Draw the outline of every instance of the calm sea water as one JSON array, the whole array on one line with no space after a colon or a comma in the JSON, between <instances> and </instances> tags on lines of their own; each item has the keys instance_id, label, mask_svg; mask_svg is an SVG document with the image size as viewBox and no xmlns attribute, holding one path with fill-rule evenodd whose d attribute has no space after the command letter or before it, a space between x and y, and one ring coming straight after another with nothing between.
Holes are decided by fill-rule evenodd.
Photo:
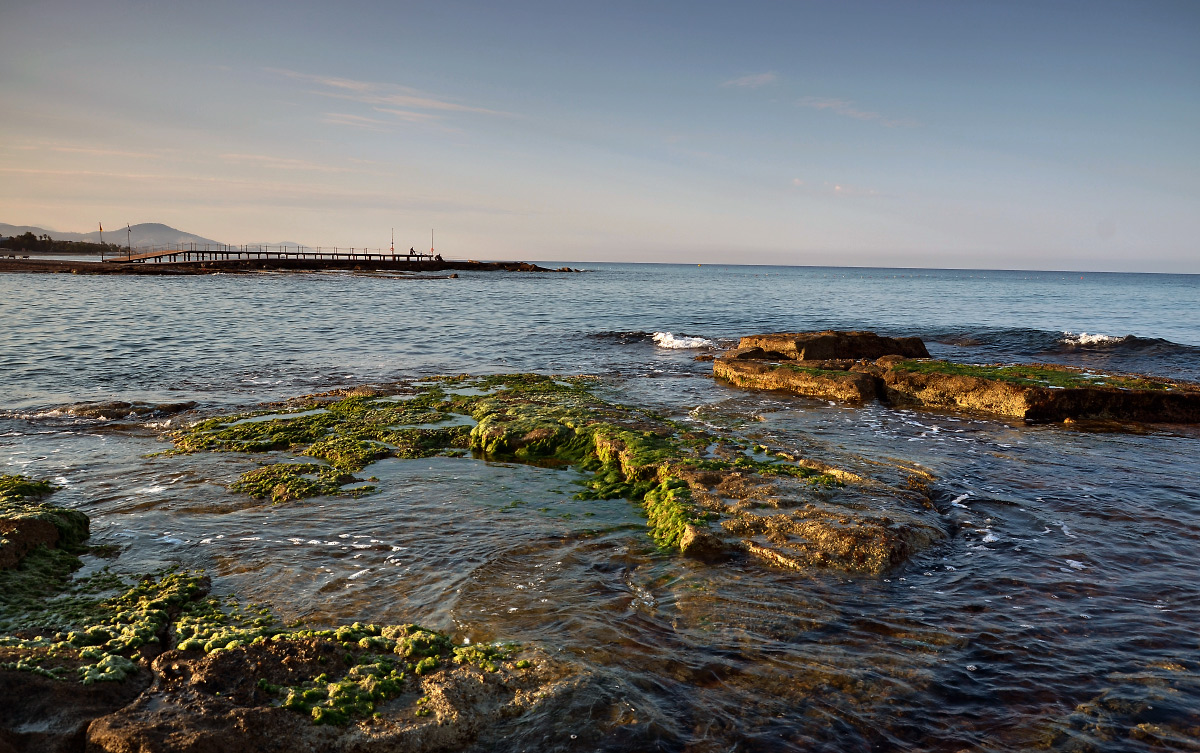
<instances>
[{"instance_id":1,"label":"calm sea water","mask_svg":"<svg viewBox=\"0 0 1200 753\"><path fill-rule=\"evenodd\" d=\"M745 333L836 328L922 336L934 355L975 362L1050 361L1200 380L1200 276L657 265L590 265L583 274L464 274L457 280L365 274L227 275L175 278L0 275L0 469L59 480L57 501L91 514L95 541L125 547L116 566L135 573L172 563L208 569L218 591L269 604L288 620L418 622L474 640L502 638L541 645L603 673L639 717L639 738L600 741L601 749L725 750L1148 750L1200 748L1200 491L1200 431L1180 426L1136 434L1092 433L874 406L856 409L731 389L714 383L693 349L660 347L654 332L727 344ZM717 416L748 436L851 466L884 456L923 464L937 475L936 501L952 539L881 577L774 570L752 562L707 566L660 554L633 527L642 521L627 501L575 502L574 472L464 459L386 460L371 467L381 491L352 503L330 498L263 507L225 489L255 459L235 454L147 457L166 447L153 424L72 419L54 408L84 400L197 401L201 410L228 410L329 388L446 373L513 371L601 375L605 395L678 417ZM539 742L540 749L575 749L565 736Z\"/></svg>"}]
</instances>

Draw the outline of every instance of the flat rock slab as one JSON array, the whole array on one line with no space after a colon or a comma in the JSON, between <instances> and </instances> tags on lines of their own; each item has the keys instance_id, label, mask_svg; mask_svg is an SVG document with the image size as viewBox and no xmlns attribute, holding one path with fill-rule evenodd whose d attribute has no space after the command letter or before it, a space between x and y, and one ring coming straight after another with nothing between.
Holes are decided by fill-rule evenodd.
<instances>
[{"instance_id":1,"label":"flat rock slab","mask_svg":"<svg viewBox=\"0 0 1200 753\"><path fill-rule=\"evenodd\" d=\"M975 411L1025 420L1032 423L1091 420L1161 423L1200 423L1200 385L1140 375L1113 375L1053 364L1002 365L969 365L889 354L878 358L813 360L805 339L791 334L743 337L739 347L714 359L714 376L741 387L785 391L813 398L860 404L874 399L923 408ZM873 342L873 333L813 333L820 341L828 335L872 335L862 342ZM821 353L836 352L822 345Z\"/></svg>"},{"instance_id":2,"label":"flat rock slab","mask_svg":"<svg viewBox=\"0 0 1200 753\"><path fill-rule=\"evenodd\" d=\"M768 389L783 390L811 397L843 402L862 403L877 399L880 395L878 379L872 375L841 370L804 366L790 362L776 363L735 358L714 359L714 375L739 386L755 389Z\"/></svg>"},{"instance_id":3,"label":"flat rock slab","mask_svg":"<svg viewBox=\"0 0 1200 753\"><path fill-rule=\"evenodd\" d=\"M1067 386L1031 384L1010 375L1012 367L992 367L993 376L958 373L957 365L945 362L910 363L900 362L889 367L881 376L886 397L894 403L919 405L923 407L978 411L1013 417L1036 423L1083 419L1172 423L1200 423L1200 386L1174 382L1115 378L1116 384L1086 383L1095 379L1090 372L1064 367L1052 369L1064 375ZM1144 382L1145 386L1120 386L1129 381ZM1071 385L1071 376L1078 377L1078 384Z\"/></svg>"},{"instance_id":4,"label":"flat rock slab","mask_svg":"<svg viewBox=\"0 0 1200 753\"><path fill-rule=\"evenodd\" d=\"M747 336L740 339L738 348L760 348L766 352L778 354L777 358L802 361L842 359L875 359L889 355L898 355L908 358L928 358L929 354L922 340L917 337L892 338L865 331L822 331L820 332L781 333Z\"/></svg>"}]
</instances>

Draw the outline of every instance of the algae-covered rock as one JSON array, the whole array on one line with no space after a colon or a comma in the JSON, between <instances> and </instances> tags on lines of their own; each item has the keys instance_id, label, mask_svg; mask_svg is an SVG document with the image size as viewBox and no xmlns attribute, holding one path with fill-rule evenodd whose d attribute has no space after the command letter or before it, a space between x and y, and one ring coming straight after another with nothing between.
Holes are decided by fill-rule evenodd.
<instances>
[{"instance_id":1,"label":"algae-covered rock","mask_svg":"<svg viewBox=\"0 0 1200 753\"><path fill-rule=\"evenodd\" d=\"M625 498L639 505L646 515L648 535L660 548L715 562L743 552L783 566L828 566L878 573L944 536L938 522L871 526L869 513L858 508L853 489L867 481L818 459L777 451L768 459L755 458L744 441L666 419L652 411L608 402L594 394L595 379L510 373L481 377L444 377L396 387L390 395L377 388L361 393L315 396L291 402L291 412L263 412L208 419L174 435L178 447L184 451L278 449L286 440L291 451L327 460L331 464L273 463L247 472L231 488L278 503L309 496L365 493L370 488L352 487L348 469L359 469L386 453L398 457L422 457L435 454L460 455L464 446L478 457L576 468L591 475L575 498L581 500ZM797 521L752 522L744 509L751 490L780 478L796 500L806 500L819 489L831 514L810 514L802 529ZM786 372L806 376L813 372L861 395L874 376L856 370L858 361L812 362ZM898 507L891 519L900 522L911 503L907 491L871 481L880 500L870 509ZM762 536L790 538L796 540L782 549ZM475 426L438 427L469 416ZM856 527L830 523L843 518L865 521ZM766 555L771 546L785 554Z\"/></svg>"},{"instance_id":2,"label":"algae-covered rock","mask_svg":"<svg viewBox=\"0 0 1200 753\"><path fill-rule=\"evenodd\" d=\"M975 410L1037 422L1062 421L1066 419L1097 419L1181 423L1200 423L1200 386L1139 375L1108 375L1071 367L1044 364L975 366L941 361L917 361L905 360L890 364L882 378L887 397L894 402L936 408Z\"/></svg>"},{"instance_id":3,"label":"algae-covered rock","mask_svg":"<svg viewBox=\"0 0 1200 753\"><path fill-rule=\"evenodd\" d=\"M1086 369L1049 364L976 365L930 360L919 338L881 338L871 333L822 332L743 336L739 347L714 360L713 376L741 387L787 391L808 397L860 404L874 399L923 408L977 411L1035 422L1087 420L1141 422L1200 423L1200 385L1141 375L1102 374Z\"/></svg>"},{"instance_id":4,"label":"algae-covered rock","mask_svg":"<svg viewBox=\"0 0 1200 753\"><path fill-rule=\"evenodd\" d=\"M564 732L595 739L639 723L623 714L621 701L630 691L590 671L530 648L514 653L467 646L441 652L436 669L423 673L414 671L415 664L325 638L284 637L199 656L167 651L152 666L160 682L131 705L92 722L86 738L90 751L212 750L235 753L243 751L429 751L460 750L475 744L485 747L535 720L539 737Z\"/></svg>"},{"instance_id":5,"label":"algae-covered rock","mask_svg":"<svg viewBox=\"0 0 1200 753\"><path fill-rule=\"evenodd\" d=\"M15 568L37 546L60 547L69 550L77 549L89 535L89 521L86 515L78 511L55 506L41 500L55 491L56 487L48 482L35 480L19 475L1 475L0 480L0 570Z\"/></svg>"}]
</instances>

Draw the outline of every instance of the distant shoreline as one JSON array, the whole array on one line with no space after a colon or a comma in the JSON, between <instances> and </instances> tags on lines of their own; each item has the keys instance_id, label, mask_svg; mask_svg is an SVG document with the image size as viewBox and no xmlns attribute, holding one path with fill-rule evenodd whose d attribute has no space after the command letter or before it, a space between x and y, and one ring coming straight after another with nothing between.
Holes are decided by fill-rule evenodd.
<instances>
[{"instance_id":1,"label":"distant shoreline","mask_svg":"<svg viewBox=\"0 0 1200 753\"><path fill-rule=\"evenodd\" d=\"M293 271L297 272L336 271L456 272L461 271L508 271L531 272L574 271L568 268L548 269L526 262L491 262L436 260L411 261L334 259L271 259L217 260L189 262L135 263L28 258L0 258L0 274L10 273L107 275L203 275L217 273L250 273L262 271Z\"/></svg>"}]
</instances>

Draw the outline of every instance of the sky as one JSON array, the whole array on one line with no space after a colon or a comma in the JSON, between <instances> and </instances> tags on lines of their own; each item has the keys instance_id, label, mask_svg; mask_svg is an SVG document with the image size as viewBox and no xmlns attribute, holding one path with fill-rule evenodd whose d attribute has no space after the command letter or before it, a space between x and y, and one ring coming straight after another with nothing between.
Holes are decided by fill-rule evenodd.
<instances>
[{"instance_id":1,"label":"sky","mask_svg":"<svg viewBox=\"0 0 1200 753\"><path fill-rule=\"evenodd\" d=\"M387 247L394 227L397 247L424 249L434 229L438 251L449 258L1174 272L1200 273L1200 3L1108 0L684 2L405 2L159 2L0 0L0 222L73 232L155 221L222 242Z\"/></svg>"}]
</instances>

